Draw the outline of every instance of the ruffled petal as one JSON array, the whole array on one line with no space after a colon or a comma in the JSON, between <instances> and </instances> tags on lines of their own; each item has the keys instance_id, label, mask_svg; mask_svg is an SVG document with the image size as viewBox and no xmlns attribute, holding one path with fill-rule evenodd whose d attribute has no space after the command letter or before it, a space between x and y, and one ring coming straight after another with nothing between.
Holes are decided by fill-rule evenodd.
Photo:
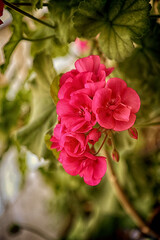
<instances>
[{"instance_id":1,"label":"ruffled petal","mask_svg":"<svg viewBox=\"0 0 160 240\"><path fill-rule=\"evenodd\" d=\"M96 113L98 108L105 108L111 97L112 91L111 89L105 88L101 88L103 89L98 89L95 94L94 99L93 97L92 108L93 112Z\"/></svg>"},{"instance_id":2,"label":"ruffled petal","mask_svg":"<svg viewBox=\"0 0 160 240\"><path fill-rule=\"evenodd\" d=\"M105 157L97 157L96 164L95 162L94 169L94 178L97 179L101 179L105 174L107 169L107 165Z\"/></svg>"},{"instance_id":3,"label":"ruffled petal","mask_svg":"<svg viewBox=\"0 0 160 240\"><path fill-rule=\"evenodd\" d=\"M128 107L122 104L118 104L120 105L114 110L113 115L113 116L115 120L128 122L129 120L130 115L131 111Z\"/></svg>"},{"instance_id":4,"label":"ruffled petal","mask_svg":"<svg viewBox=\"0 0 160 240\"><path fill-rule=\"evenodd\" d=\"M124 92L122 95L121 99L123 104L130 106L133 113L135 113L139 111L140 105L140 99L138 95L134 89L128 87Z\"/></svg>"},{"instance_id":5,"label":"ruffled petal","mask_svg":"<svg viewBox=\"0 0 160 240\"><path fill-rule=\"evenodd\" d=\"M130 117L128 122L120 121L115 120L115 125L113 129L113 130L118 131L123 131L128 129L134 125L136 119L136 115L132 113L131 112Z\"/></svg>"},{"instance_id":6,"label":"ruffled petal","mask_svg":"<svg viewBox=\"0 0 160 240\"><path fill-rule=\"evenodd\" d=\"M100 59L99 56L93 55L91 55L91 56L83 58L80 59L75 62L75 66L78 71L81 72L92 72L97 73L97 72L99 68L100 63Z\"/></svg>"},{"instance_id":7,"label":"ruffled petal","mask_svg":"<svg viewBox=\"0 0 160 240\"><path fill-rule=\"evenodd\" d=\"M110 88L112 91L112 97L117 97L115 96L119 95L121 96L126 89L127 87L127 85L125 81L119 78L112 78L108 80L106 86L106 87Z\"/></svg>"},{"instance_id":8,"label":"ruffled petal","mask_svg":"<svg viewBox=\"0 0 160 240\"><path fill-rule=\"evenodd\" d=\"M96 115L97 121L100 125L101 126L107 129L113 129L115 125L115 121L113 117L113 112L111 110L103 108L99 108L97 111L98 113Z\"/></svg>"},{"instance_id":9,"label":"ruffled petal","mask_svg":"<svg viewBox=\"0 0 160 240\"><path fill-rule=\"evenodd\" d=\"M67 154L64 150L62 151L61 151L59 159L61 163L62 162L63 167L67 173L73 176L74 176L80 173L82 169L82 158L78 158L72 157L68 155Z\"/></svg>"}]
</instances>

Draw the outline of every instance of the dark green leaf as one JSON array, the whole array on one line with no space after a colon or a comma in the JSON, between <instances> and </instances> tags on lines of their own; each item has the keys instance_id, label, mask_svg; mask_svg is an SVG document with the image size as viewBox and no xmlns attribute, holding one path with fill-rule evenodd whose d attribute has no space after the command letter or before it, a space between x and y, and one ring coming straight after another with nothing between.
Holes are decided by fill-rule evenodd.
<instances>
[{"instance_id":1,"label":"dark green leaf","mask_svg":"<svg viewBox=\"0 0 160 240\"><path fill-rule=\"evenodd\" d=\"M133 79L139 79L139 81L143 84L144 84L148 83L151 88L155 91L159 90L160 84L159 80L160 76L160 50L159 46L160 38L160 26L153 20L151 25L151 29L150 32L139 41L138 44L137 48L134 50L132 55L124 61L123 62L119 64L119 70L123 72L128 78Z\"/></svg>"},{"instance_id":2,"label":"dark green leaf","mask_svg":"<svg viewBox=\"0 0 160 240\"><path fill-rule=\"evenodd\" d=\"M33 3L36 9L37 7L38 9L43 7L43 0L34 0Z\"/></svg>"},{"instance_id":3,"label":"dark green leaf","mask_svg":"<svg viewBox=\"0 0 160 240\"><path fill-rule=\"evenodd\" d=\"M80 37L84 37L89 38L97 36L100 32L99 40L100 46L107 57L120 61L126 57L132 52L133 48L133 41L134 39L142 37L148 29L149 23L149 3L145 0L111 0L113 1L102 0L98 1L94 0L90 0L81 2L78 10L74 15L74 25L78 32Z\"/></svg>"}]
</instances>

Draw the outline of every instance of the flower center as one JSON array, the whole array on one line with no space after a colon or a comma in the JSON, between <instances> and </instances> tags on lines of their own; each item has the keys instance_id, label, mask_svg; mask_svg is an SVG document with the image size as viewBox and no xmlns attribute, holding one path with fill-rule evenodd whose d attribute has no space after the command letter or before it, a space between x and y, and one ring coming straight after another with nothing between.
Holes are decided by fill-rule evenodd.
<instances>
[{"instance_id":1,"label":"flower center","mask_svg":"<svg viewBox=\"0 0 160 240\"><path fill-rule=\"evenodd\" d=\"M115 110L121 102L121 98L118 94L118 96L115 97L117 98L114 98L110 99L106 106L108 108L111 110Z\"/></svg>"}]
</instances>

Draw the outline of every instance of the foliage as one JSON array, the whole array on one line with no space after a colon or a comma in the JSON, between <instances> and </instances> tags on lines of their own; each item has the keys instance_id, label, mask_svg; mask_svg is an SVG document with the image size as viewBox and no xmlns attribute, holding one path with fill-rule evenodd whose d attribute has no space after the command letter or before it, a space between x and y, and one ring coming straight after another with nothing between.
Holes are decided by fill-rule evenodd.
<instances>
[{"instance_id":1,"label":"foliage","mask_svg":"<svg viewBox=\"0 0 160 240\"><path fill-rule=\"evenodd\" d=\"M53 126L55 119L55 108L50 95L50 85L52 80L55 76L55 72L52 63L51 57L45 53L41 53L35 57L34 61L33 66L37 74L36 80L31 81L32 97L32 110L29 123L22 128L18 130L17 135L18 140L20 144L28 147L28 149L39 157L46 157L48 153L44 141L44 137L47 130ZM41 131L38 130L41 129Z\"/></svg>"},{"instance_id":2,"label":"foliage","mask_svg":"<svg viewBox=\"0 0 160 240\"><path fill-rule=\"evenodd\" d=\"M75 27L78 29L79 35L87 38L95 37L100 33L99 39L100 45L104 53L110 58L119 61L123 59L129 55L133 49L133 43L134 39L141 38L148 28L148 22L149 6L146 0L143 1L139 0L135 1L131 0L127 1L126 0L122 1L121 0L117 1L95 1L97 0L91 1L85 1L81 3L77 12L75 13L74 20Z\"/></svg>"}]
</instances>

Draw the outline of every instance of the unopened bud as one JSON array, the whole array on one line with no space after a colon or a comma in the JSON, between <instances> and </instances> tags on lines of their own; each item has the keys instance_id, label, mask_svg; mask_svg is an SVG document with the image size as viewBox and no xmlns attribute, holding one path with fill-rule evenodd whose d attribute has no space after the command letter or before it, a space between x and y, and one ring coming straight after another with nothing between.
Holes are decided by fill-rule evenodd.
<instances>
[{"instance_id":1,"label":"unopened bud","mask_svg":"<svg viewBox=\"0 0 160 240\"><path fill-rule=\"evenodd\" d=\"M129 134L132 138L137 139L138 139L138 133L136 129L137 128L132 127L128 129Z\"/></svg>"},{"instance_id":2,"label":"unopened bud","mask_svg":"<svg viewBox=\"0 0 160 240\"><path fill-rule=\"evenodd\" d=\"M97 129L95 128L91 130L88 135L88 139L89 143L91 143L93 145L98 141L101 136L101 132Z\"/></svg>"},{"instance_id":3,"label":"unopened bud","mask_svg":"<svg viewBox=\"0 0 160 240\"><path fill-rule=\"evenodd\" d=\"M112 158L114 161L119 162L119 154L117 150L115 148L112 153Z\"/></svg>"}]
</instances>

